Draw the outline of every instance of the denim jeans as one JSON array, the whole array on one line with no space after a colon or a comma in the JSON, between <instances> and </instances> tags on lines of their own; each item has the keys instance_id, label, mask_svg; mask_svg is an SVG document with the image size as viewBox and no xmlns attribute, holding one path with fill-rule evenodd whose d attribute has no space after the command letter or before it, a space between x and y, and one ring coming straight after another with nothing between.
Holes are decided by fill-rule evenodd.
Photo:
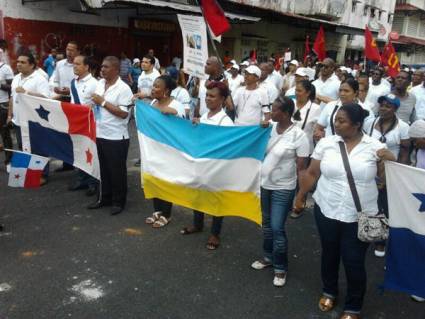
<instances>
[{"instance_id":1,"label":"denim jeans","mask_svg":"<svg viewBox=\"0 0 425 319\"><path fill-rule=\"evenodd\" d=\"M274 269L276 273L282 273L288 271L288 242L285 228L285 224L288 214L292 207L295 190L268 190L261 187L261 198L262 220L263 233L264 239L263 243L264 257L266 261L272 262Z\"/></svg>"},{"instance_id":2,"label":"denim jeans","mask_svg":"<svg viewBox=\"0 0 425 319\"><path fill-rule=\"evenodd\" d=\"M222 226L223 218L224 217L220 217L212 216L211 234L217 236L220 234ZM205 214L202 212L194 210L194 218L193 223L194 227L200 230L202 230L204 225L204 218Z\"/></svg>"},{"instance_id":3,"label":"denim jeans","mask_svg":"<svg viewBox=\"0 0 425 319\"><path fill-rule=\"evenodd\" d=\"M338 279L340 260L344 266L347 280L347 290L344 311L352 313L359 313L362 307L364 297L366 289L367 278L365 264L365 259L368 243L363 242L358 239L357 234L358 222L348 223L328 218L322 214L320 207L316 204L314 210L316 222L320 237L322 247L321 266L321 272L323 287L323 294L335 298L338 294Z\"/></svg>"}]
</instances>

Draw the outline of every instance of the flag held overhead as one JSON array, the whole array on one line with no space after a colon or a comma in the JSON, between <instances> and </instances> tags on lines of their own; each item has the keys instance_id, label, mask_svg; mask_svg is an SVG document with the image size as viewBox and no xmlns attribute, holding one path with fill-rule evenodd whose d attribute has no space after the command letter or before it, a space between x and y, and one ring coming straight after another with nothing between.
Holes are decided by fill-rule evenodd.
<instances>
[{"instance_id":1,"label":"flag held overhead","mask_svg":"<svg viewBox=\"0 0 425 319\"><path fill-rule=\"evenodd\" d=\"M223 10L216 0L201 0L201 6L204 17L215 37L217 37L229 30L230 30L230 24L226 17Z\"/></svg>"},{"instance_id":2,"label":"flag held overhead","mask_svg":"<svg viewBox=\"0 0 425 319\"><path fill-rule=\"evenodd\" d=\"M325 37L325 33L322 25L320 28L318 32L313 46L313 50L317 56L319 61L323 61L326 57L326 50Z\"/></svg>"},{"instance_id":3,"label":"flag held overhead","mask_svg":"<svg viewBox=\"0 0 425 319\"><path fill-rule=\"evenodd\" d=\"M368 27L366 25L365 30L365 48L364 53L367 59L368 59L372 61L380 62L381 61L381 57L375 39L374 39L372 34Z\"/></svg>"}]
</instances>

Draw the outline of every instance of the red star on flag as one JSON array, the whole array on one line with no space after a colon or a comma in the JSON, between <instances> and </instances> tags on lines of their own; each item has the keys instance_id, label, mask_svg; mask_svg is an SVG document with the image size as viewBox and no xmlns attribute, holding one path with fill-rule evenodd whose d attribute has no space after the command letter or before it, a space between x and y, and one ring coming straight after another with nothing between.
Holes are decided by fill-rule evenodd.
<instances>
[{"instance_id":1,"label":"red star on flag","mask_svg":"<svg viewBox=\"0 0 425 319\"><path fill-rule=\"evenodd\" d=\"M91 166L92 164L93 155L90 151L90 149L87 149L87 151L85 151L86 155L86 162L90 164Z\"/></svg>"},{"instance_id":2,"label":"red star on flag","mask_svg":"<svg viewBox=\"0 0 425 319\"><path fill-rule=\"evenodd\" d=\"M15 176L15 179L19 179L20 177L20 175L19 174L15 174L14 178Z\"/></svg>"}]
</instances>

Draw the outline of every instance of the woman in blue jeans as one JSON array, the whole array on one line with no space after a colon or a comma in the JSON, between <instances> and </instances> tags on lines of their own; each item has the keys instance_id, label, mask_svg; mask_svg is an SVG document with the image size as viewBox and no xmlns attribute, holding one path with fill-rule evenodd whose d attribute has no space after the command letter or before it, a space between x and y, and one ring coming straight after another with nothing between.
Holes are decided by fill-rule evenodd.
<instances>
[{"instance_id":1,"label":"woman in blue jeans","mask_svg":"<svg viewBox=\"0 0 425 319\"><path fill-rule=\"evenodd\" d=\"M291 210L297 182L297 171L304 168L310 151L309 141L302 129L295 125L291 120L295 109L294 102L289 97L279 96L272 105L271 117L273 121L271 134L262 168L261 179L261 202L263 234L264 238L263 243L264 257L251 264L252 268L259 270L273 266L274 270L273 284L279 288L286 283L286 276L288 269L288 242L285 228L285 224L289 211ZM262 126L267 127L270 122L264 122Z\"/></svg>"}]
</instances>

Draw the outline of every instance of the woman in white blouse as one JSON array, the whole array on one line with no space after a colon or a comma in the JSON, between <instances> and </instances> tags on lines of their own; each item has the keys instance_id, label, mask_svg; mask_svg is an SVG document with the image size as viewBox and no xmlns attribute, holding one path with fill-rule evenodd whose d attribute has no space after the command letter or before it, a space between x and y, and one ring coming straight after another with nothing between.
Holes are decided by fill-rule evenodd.
<instances>
[{"instance_id":1,"label":"woman in white blouse","mask_svg":"<svg viewBox=\"0 0 425 319\"><path fill-rule=\"evenodd\" d=\"M400 99L393 94L389 94L378 98L379 108L377 118L370 118L366 120L363 129L365 133L385 144L399 162L405 164L409 164L409 155L410 141L408 132L409 130L409 125L397 117L397 111L400 106ZM378 203L379 211L388 217L388 209L387 192L385 187L381 182L378 185L379 190ZM385 241L376 243L374 253L378 257L385 257Z\"/></svg>"},{"instance_id":2,"label":"woman in white blouse","mask_svg":"<svg viewBox=\"0 0 425 319\"><path fill-rule=\"evenodd\" d=\"M316 99L316 93L314 85L312 85L310 81L306 80L302 80L297 83L295 88L296 100L295 106L297 111L294 113L293 120L294 124L303 130L306 134L309 140L310 148L310 154L312 153L314 148L313 137L313 133L314 127L318 119L321 112L320 106L313 101ZM295 117L299 115L300 120L296 120Z\"/></svg>"},{"instance_id":3,"label":"woman in white blouse","mask_svg":"<svg viewBox=\"0 0 425 319\"><path fill-rule=\"evenodd\" d=\"M272 105L271 117L274 122L272 126L271 134L261 172L261 199L263 238L263 247L264 253L263 258L256 261L250 266L255 269L260 270L272 266L274 270L274 277L273 284L279 288L286 283L286 276L288 269L288 242L285 228L285 224L289 211L291 210L297 182L297 171L304 169L310 151L308 139L305 133L291 121L295 109L293 100L288 97L279 96ZM268 126L270 122L265 122L262 126Z\"/></svg>"},{"instance_id":4,"label":"woman in white blouse","mask_svg":"<svg viewBox=\"0 0 425 319\"><path fill-rule=\"evenodd\" d=\"M163 114L184 117L185 113L183 105L172 97L171 98L171 93L176 87L176 82L168 75L162 75L157 77L153 84L151 95L154 99L151 103L152 106L160 110ZM160 228L165 226L170 222L171 216L172 203L166 201L158 198L153 198L154 213L145 219L145 223L152 225L153 228Z\"/></svg>"},{"instance_id":5,"label":"woman in white blouse","mask_svg":"<svg viewBox=\"0 0 425 319\"><path fill-rule=\"evenodd\" d=\"M205 101L209 112L203 114L201 118L195 118L191 121L195 124L201 123L205 124L221 126L234 126L233 122L224 110L225 101L230 94L228 86L224 82L212 81L206 86L207 90ZM220 238L219 236L221 232L223 217L212 216L211 234L207 241L206 248L209 250L214 250L218 248L220 244ZM204 213L196 210L194 212L193 226L184 227L180 232L183 235L188 235L200 232L203 230L204 224Z\"/></svg>"},{"instance_id":6,"label":"woman in white blouse","mask_svg":"<svg viewBox=\"0 0 425 319\"><path fill-rule=\"evenodd\" d=\"M346 148L351 168L363 211L372 215L378 212L377 201L378 191L375 179L377 175L382 176L383 170L382 160L395 160L391 152L386 149L384 144L362 132L362 124L369 113L356 103L343 105L337 112L335 118L335 134L321 139L314 150L309 168L300 175L300 190L296 198L294 210L298 211L302 210L306 194L318 180L316 191L313 196L316 202L314 212L322 246L321 269L323 288L323 294L319 301L319 310L327 312L334 308L338 292L338 284L339 264L342 259L347 279L347 292L343 313L339 319L359 319L366 287L366 280L365 257L368 244L360 241L357 237L358 216L350 189L340 150L340 142Z\"/></svg>"}]
</instances>

